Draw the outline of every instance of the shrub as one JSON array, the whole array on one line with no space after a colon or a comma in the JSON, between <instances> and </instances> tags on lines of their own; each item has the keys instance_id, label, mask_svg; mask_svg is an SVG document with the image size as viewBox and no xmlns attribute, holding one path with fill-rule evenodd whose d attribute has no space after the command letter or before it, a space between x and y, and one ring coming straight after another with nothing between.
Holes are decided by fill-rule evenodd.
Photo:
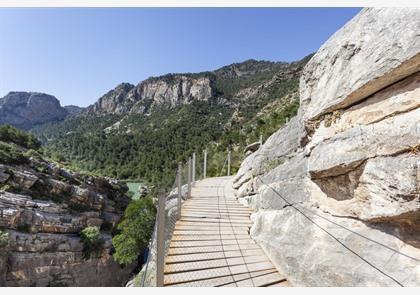
<instances>
[{"instance_id":1,"label":"shrub","mask_svg":"<svg viewBox=\"0 0 420 295\"><path fill-rule=\"evenodd\" d=\"M145 197L131 202L126 209L122 220L118 226L120 233L113 237L113 244L116 251L113 256L116 261L121 264L128 264L134 262L142 251L147 247L152 234L155 220L156 210L151 197Z\"/></svg>"},{"instance_id":2,"label":"shrub","mask_svg":"<svg viewBox=\"0 0 420 295\"><path fill-rule=\"evenodd\" d=\"M20 151L16 149L13 145L5 143L0 141L0 163L15 164L24 164L28 162L28 158Z\"/></svg>"},{"instance_id":3,"label":"shrub","mask_svg":"<svg viewBox=\"0 0 420 295\"><path fill-rule=\"evenodd\" d=\"M0 141L11 142L15 143L16 144L29 149L38 149L41 145L41 144L33 135L20 130L13 127L9 125L0 125Z\"/></svg>"},{"instance_id":4,"label":"shrub","mask_svg":"<svg viewBox=\"0 0 420 295\"><path fill-rule=\"evenodd\" d=\"M3 230L0 230L0 248L7 246L9 239L9 233Z\"/></svg>"},{"instance_id":5,"label":"shrub","mask_svg":"<svg viewBox=\"0 0 420 295\"><path fill-rule=\"evenodd\" d=\"M100 229L96 226L90 226L82 230L80 234L83 245L83 251L85 260L90 258L92 254L97 254L102 248L103 242L100 233Z\"/></svg>"}]
</instances>

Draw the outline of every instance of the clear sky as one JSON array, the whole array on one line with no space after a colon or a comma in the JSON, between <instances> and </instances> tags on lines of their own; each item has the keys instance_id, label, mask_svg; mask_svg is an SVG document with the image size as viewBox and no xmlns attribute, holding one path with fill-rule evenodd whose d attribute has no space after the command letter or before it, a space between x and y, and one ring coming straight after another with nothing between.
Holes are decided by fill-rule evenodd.
<instances>
[{"instance_id":1,"label":"clear sky","mask_svg":"<svg viewBox=\"0 0 420 295\"><path fill-rule=\"evenodd\" d=\"M176 72L196 72L216 69L222 66L252 58L274 61L294 61L314 52L336 31L359 12L360 8L22 8L0 8L0 98L10 91L37 91L54 95L65 105L71 104L86 106L94 102L103 94L122 82L136 84L147 77Z\"/></svg>"}]
</instances>

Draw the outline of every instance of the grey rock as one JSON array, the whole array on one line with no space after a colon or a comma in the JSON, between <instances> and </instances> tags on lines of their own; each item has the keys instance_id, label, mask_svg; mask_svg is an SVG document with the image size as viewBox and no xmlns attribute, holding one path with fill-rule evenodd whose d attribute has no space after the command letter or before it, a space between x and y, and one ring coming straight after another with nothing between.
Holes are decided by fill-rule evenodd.
<instances>
[{"instance_id":1,"label":"grey rock","mask_svg":"<svg viewBox=\"0 0 420 295\"><path fill-rule=\"evenodd\" d=\"M418 286L420 273L419 264L420 255L418 249L405 244L392 235L374 229L354 219L333 217L314 208L297 205L297 207L313 220L317 226L291 206L281 210L261 211L252 216L255 223L251 230L251 235L264 249L278 269L283 273L294 286L399 286L396 281L405 286ZM344 228L339 228L331 222L337 223L353 231L357 230L358 235ZM328 234L332 233L338 240L349 248L349 250ZM402 255L390 249L394 249L406 255ZM328 218L329 222L321 217ZM381 245L387 245L388 249ZM367 261L374 266L369 265Z\"/></svg>"},{"instance_id":2,"label":"grey rock","mask_svg":"<svg viewBox=\"0 0 420 295\"><path fill-rule=\"evenodd\" d=\"M298 134L290 134L295 140L287 141L288 132L294 132L303 128L286 129L281 129L256 152L250 155L243 163L235 179L236 195L258 212L252 215L254 222L250 235L262 246L277 268L294 286L420 286L420 170L420 127L419 22L419 9L394 8L384 9L364 9L364 10L326 42L308 64L301 80L301 105L297 116L298 126L305 126ZM263 149L269 150L266 157L260 156Z\"/></svg>"},{"instance_id":3,"label":"grey rock","mask_svg":"<svg viewBox=\"0 0 420 295\"><path fill-rule=\"evenodd\" d=\"M0 99L0 124L9 124L22 129L29 129L33 127L44 123L58 121L62 120L69 114L67 110L61 107L59 101L53 96L47 94L32 92L10 92L4 97Z\"/></svg>"},{"instance_id":4,"label":"grey rock","mask_svg":"<svg viewBox=\"0 0 420 295\"><path fill-rule=\"evenodd\" d=\"M371 95L379 90L420 70L420 38L419 34L420 28L418 21L420 17L420 9L416 8L366 8L338 31L322 46L305 67L300 84L301 105L304 111L304 121L314 120L322 114L346 107L359 101Z\"/></svg>"},{"instance_id":5,"label":"grey rock","mask_svg":"<svg viewBox=\"0 0 420 295\"><path fill-rule=\"evenodd\" d=\"M373 124L356 126L336 135L329 139L320 143L313 148L310 155L308 165L308 170L312 178L316 178L339 175L350 171L354 169L367 159L379 156L390 156L401 152L406 151L420 143L420 108L410 112L388 118Z\"/></svg>"}]
</instances>

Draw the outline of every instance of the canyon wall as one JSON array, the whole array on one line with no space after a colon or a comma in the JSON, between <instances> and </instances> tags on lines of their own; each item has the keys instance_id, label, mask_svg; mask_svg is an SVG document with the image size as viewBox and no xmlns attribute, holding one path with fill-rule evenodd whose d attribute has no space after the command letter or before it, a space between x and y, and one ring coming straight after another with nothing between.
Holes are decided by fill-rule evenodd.
<instances>
[{"instance_id":1,"label":"canyon wall","mask_svg":"<svg viewBox=\"0 0 420 295\"><path fill-rule=\"evenodd\" d=\"M12 161L1 153L0 179L0 286L123 286L131 275L134 265L121 266L112 258L112 236L127 204L131 201L126 194L128 187L113 180L77 173L64 169L53 163L47 162L35 151L29 151L11 144L15 149L14 154L23 153ZM83 230L90 227L95 227L99 229L100 248L96 251L87 254L81 234ZM0 141L1 147L9 145Z\"/></svg>"}]
</instances>

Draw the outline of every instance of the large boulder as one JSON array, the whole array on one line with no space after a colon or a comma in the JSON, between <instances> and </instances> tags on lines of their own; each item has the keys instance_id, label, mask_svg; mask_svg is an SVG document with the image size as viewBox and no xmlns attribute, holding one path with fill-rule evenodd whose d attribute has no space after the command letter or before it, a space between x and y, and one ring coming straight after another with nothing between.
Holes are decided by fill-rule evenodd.
<instances>
[{"instance_id":1,"label":"large boulder","mask_svg":"<svg viewBox=\"0 0 420 295\"><path fill-rule=\"evenodd\" d=\"M326 113L349 106L402 79L420 70L420 57L419 53L420 45L419 26L420 8L400 8L396 9L388 8L366 8L332 36L318 51L306 66L300 82L301 105L303 109L305 121L313 120Z\"/></svg>"}]
</instances>

